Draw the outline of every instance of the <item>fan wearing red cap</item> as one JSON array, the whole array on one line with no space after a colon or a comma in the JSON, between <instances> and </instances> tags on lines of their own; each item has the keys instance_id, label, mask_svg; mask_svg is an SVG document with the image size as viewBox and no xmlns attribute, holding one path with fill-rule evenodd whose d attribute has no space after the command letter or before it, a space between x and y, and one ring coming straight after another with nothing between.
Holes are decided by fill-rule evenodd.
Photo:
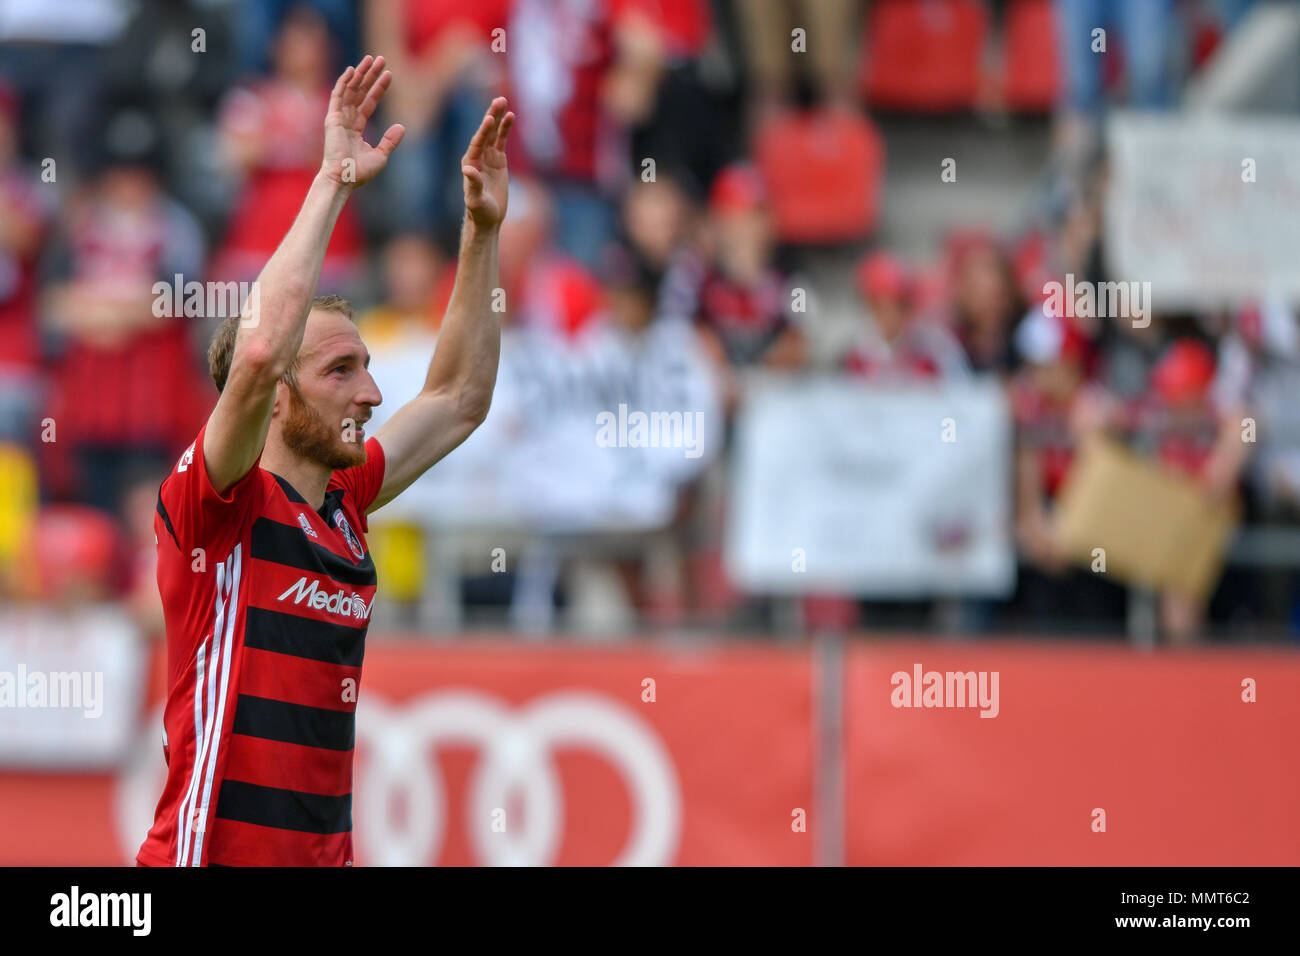
<instances>
[{"instance_id":1,"label":"fan wearing red cap","mask_svg":"<svg viewBox=\"0 0 1300 956\"><path fill-rule=\"evenodd\" d=\"M1184 338L1171 344L1151 372L1149 401L1142 425L1147 448L1153 446L1161 462L1195 477L1212 500L1234 498L1251 444L1242 440L1240 423L1246 409L1229 407L1213 392L1217 373L1216 357L1209 347L1196 339ZM1202 628L1206 602L1193 596L1174 592L1162 593L1160 612L1162 628L1172 642L1185 643L1195 640Z\"/></svg>"},{"instance_id":2,"label":"fan wearing red cap","mask_svg":"<svg viewBox=\"0 0 1300 956\"><path fill-rule=\"evenodd\" d=\"M844 368L852 375L872 381L931 381L964 377L970 373L962 348L956 337L940 324L915 314L916 282L904 264L888 253L876 252L865 256L856 269L857 290L870 322L846 357Z\"/></svg>"},{"instance_id":3,"label":"fan wearing red cap","mask_svg":"<svg viewBox=\"0 0 1300 956\"><path fill-rule=\"evenodd\" d=\"M767 191L757 168L747 163L735 163L725 168L716 176L710 189L709 207L711 214L722 215L749 212L767 208Z\"/></svg>"},{"instance_id":4,"label":"fan wearing red cap","mask_svg":"<svg viewBox=\"0 0 1300 956\"><path fill-rule=\"evenodd\" d=\"M1222 428L1221 415L1214 401L1211 387L1215 379L1216 365L1214 354L1206 344L1191 338L1182 338L1172 343L1163 353L1151 371L1147 389L1134 411L1133 428L1138 446L1155 455L1163 464L1197 478L1202 476L1217 448Z\"/></svg>"},{"instance_id":5,"label":"fan wearing red cap","mask_svg":"<svg viewBox=\"0 0 1300 956\"><path fill-rule=\"evenodd\" d=\"M1214 387L1217 371L1215 355L1208 345L1192 337L1183 337L1168 345L1150 373L1147 390L1129 410L1127 425L1137 449L1155 458L1163 465L1194 478L1212 501L1234 497L1250 446L1241 438L1241 418L1247 414L1245 408L1231 407L1217 398ZM1177 592L1163 592L1160 596L1161 629L1173 643L1187 643L1198 637L1204 619L1204 599Z\"/></svg>"},{"instance_id":6,"label":"fan wearing red cap","mask_svg":"<svg viewBox=\"0 0 1300 956\"><path fill-rule=\"evenodd\" d=\"M803 337L789 317L792 305L791 282L774 265L775 235L764 184L753 165L742 163L726 167L715 179L710 190L706 235L711 261L700 286L695 316L705 343L727 381L728 408L735 406L736 390L732 369L757 365L788 370L804 365L806 355Z\"/></svg>"}]
</instances>

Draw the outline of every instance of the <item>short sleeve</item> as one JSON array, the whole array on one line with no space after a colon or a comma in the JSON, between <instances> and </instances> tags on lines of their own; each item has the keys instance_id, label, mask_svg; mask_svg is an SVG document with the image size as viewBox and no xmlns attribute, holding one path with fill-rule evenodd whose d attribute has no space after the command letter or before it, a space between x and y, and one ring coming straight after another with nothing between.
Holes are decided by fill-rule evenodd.
<instances>
[{"instance_id":1,"label":"short sleeve","mask_svg":"<svg viewBox=\"0 0 1300 956\"><path fill-rule=\"evenodd\" d=\"M378 496L383 483L386 462L383 450L377 438L371 437L365 443L367 458L366 463L341 470L335 471L327 487L344 489L360 520L362 531L369 532L366 512L370 505Z\"/></svg>"},{"instance_id":2,"label":"short sleeve","mask_svg":"<svg viewBox=\"0 0 1300 956\"><path fill-rule=\"evenodd\" d=\"M195 544L219 539L226 531L236 531L243 526L244 518L259 511L264 501L265 487L260 466L260 455L247 474L222 494L215 489L208 475L203 455L203 444L206 422L193 443L183 454L160 487L158 509L167 530L182 550L187 550Z\"/></svg>"}]
</instances>

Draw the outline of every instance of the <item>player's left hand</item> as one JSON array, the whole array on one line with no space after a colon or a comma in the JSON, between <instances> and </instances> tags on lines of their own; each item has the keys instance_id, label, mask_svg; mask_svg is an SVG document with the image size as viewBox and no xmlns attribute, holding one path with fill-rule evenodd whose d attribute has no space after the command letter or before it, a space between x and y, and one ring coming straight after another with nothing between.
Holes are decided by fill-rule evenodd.
<instances>
[{"instance_id":1,"label":"player's left hand","mask_svg":"<svg viewBox=\"0 0 1300 956\"><path fill-rule=\"evenodd\" d=\"M473 223L480 228L497 229L505 218L508 195L508 175L505 149L507 137L515 118L513 112L507 112L507 101L505 97L497 97L491 104L462 159L462 171L466 209Z\"/></svg>"}]
</instances>

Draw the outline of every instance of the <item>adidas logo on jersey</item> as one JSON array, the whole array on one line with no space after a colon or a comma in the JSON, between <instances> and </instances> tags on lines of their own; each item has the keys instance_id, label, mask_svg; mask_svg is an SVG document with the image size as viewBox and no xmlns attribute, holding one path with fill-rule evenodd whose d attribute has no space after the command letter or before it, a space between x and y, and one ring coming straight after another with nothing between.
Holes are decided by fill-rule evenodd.
<instances>
[{"instance_id":1,"label":"adidas logo on jersey","mask_svg":"<svg viewBox=\"0 0 1300 956\"><path fill-rule=\"evenodd\" d=\"M313 529L309 520L303 512L300 512L298 518L300 526L306 534L314 538L318 538L318 533Z\"/></svg>"},{"instance_id":2,"label":"adidas logo on jersey","mask_svg":"<svg viewBox=\"0 0 1300 956\"><path fill-rule=\"evenodd\" d=\"M277 601L283 601L291 595L295 595L292 602L296 605L306 604L310 608L361 620L368 620L370 609L361 597L354 592L348 597L342 589L332 594L320 589L320 580L313 579L308 587L308 579L305 575L278 597Z\"/></svg>"}]
</instances>

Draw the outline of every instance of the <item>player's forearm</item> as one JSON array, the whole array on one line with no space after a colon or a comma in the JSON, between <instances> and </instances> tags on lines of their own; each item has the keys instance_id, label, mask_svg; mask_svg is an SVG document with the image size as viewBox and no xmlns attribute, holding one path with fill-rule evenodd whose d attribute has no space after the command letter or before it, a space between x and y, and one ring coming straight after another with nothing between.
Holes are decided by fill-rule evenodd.
<instances>
[{"instance_id":1,"label":"player's forearm","mask_svg":"<svg viewBox=\"0 0 1300 956\"><path fill-rule=\"evenodd\" d=\"M456 277L426 381L425 390L452 395L465 417L481 421L489 407L497 373L500 347L500 313L494 310L492 298L498 284L498 229L480 229L467 216L463 224Z\"/></svg>"},{"instance_id":2,"label":"player's forearm","mask_svg":"<svg viewBox=\"0 0 1300 956\"><path fill-rule=\"evenodd\" d=\"M353 188L321 173L316 176L293 224L257 279L255 307L245 313L245 323L240 330L239 349L261 363L269 380L278 379L292 362L301 344L311 300L315 295L326 251L334 226Z\"/></svg>"}]
</instances>

